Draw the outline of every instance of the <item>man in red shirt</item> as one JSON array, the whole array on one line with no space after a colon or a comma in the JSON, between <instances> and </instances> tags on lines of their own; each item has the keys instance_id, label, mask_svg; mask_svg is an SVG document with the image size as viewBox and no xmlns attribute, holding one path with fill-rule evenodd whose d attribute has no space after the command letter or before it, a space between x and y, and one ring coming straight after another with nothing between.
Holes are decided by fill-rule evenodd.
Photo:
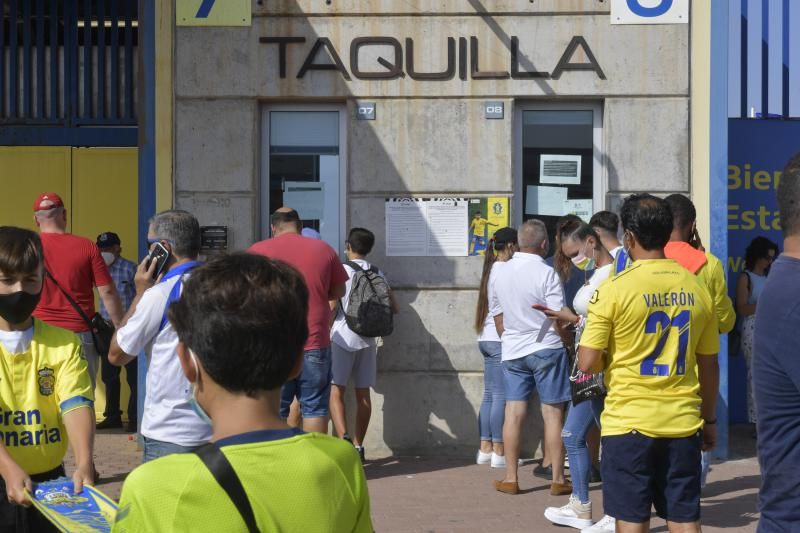
<instances>
[{"instance_id":1,"label":"man in red shirt","mask_svg":"<svg viewBox=\"0 0 800 533\"><path fill-rule=\"evenodd\" d=\"M299 400L303 419L303 427L305 431L327 432L331 378L331 361L330 338L331 312L329 302L343 297L348 276L334 250L323 241L300 236L301 225L298 213L293 209L283 207L271 215L271 226L273 238L259 242L249 248L248 252L284 261L300 271L308 288L309 296L307 321L308 321L309 336L304 348L304 362L301 374L295 379L283 385L281 400L281 418L288 418L291 404L295 397Z\"/></svg>"},{"instance_id":2,"label":"man in red shirt","mask_svg":"<svg viewBox=\"0 0 800 533\"><path fill-rule=\"evenodd\" d=\"M93 290L96 286L101 299L114 325L118 325L122 317L121 302L112 279L97 247L93 241L66 232L67 214L62 200L57 194L49 192L38 196L33 204L34 220L39 228L44 254L44 267L51 276L45 276L41 298L33 315L40 320L77 333L81 339L84 357L87 361L93 388L95 384L99 360L99 356L95 348L90 327L65 296L64 291L73 299L89 320L95 313Z\"/></svg>"}]
</instances>

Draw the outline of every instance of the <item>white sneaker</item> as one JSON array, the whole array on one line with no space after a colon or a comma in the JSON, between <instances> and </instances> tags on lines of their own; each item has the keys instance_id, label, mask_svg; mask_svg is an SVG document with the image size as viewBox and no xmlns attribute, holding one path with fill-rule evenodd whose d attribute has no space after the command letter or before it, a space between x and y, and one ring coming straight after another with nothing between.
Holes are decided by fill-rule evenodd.
<instances>
[{"instance_id":1,"label":"white sneaker","mask_svg":"<svg viewBox=\"0 0 800 533\"><path fill-rule=\"evenodd\" d=\"M581 530L581 533L611 533L615 532L615 518L605 515L602 519L590 527Z\"/></svg>"},{"instance_id":2,"label":"white sneaker","mask_svg":"<svg viewBox=\"0 0 800 533\"><path fill-rule=\"evenodd\" d=\"M591 501L585 504L581 503L577 497L571 494L568 504L559 508L553 507L549 507L544 511L544 516L554 524L572 527L578 529L586 528L592 525L592 508Z\"/></svg>"},{"instance_id":3,"label":"white sneaker","mask_svg":"<svg viewBox=\"0 0 800 533\"><path fill-rule=\"evenodd\" d=\"M479 450L477 456L476 463L479 465L483 465L488 464L493 461L494 455L493 453L485 453Z\"/></svg>"},{"instance_id":4,"label":"white sneaker","mask_svg":"<svg viewBox=\"0 0 800 533\"><path fill-rule=\"evenodd\" d=\"M498 455L493 452L491 456L491 468L505 468L507 464L506 461L505 456ZM518 466L522 466L525 462L521 459L518 459Z\"/></svg>"}]
</instances>

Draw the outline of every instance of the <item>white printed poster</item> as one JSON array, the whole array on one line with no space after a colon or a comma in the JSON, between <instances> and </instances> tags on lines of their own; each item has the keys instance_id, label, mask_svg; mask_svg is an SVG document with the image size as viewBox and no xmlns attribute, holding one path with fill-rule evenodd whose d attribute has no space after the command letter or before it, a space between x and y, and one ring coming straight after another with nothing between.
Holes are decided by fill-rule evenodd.
<instances>
[{"instance_id":1,"label":"white printed poster","mask_svg":"<svg viewBox=\"0 0 800 533\"><path fill-rule=\"evenodd\" d=\"M581 155L560 155L542 154L540 158L540 183L544 184L565 185L580 185L581 181Z\"/></svg>"},{"instance_id":2,"label":"white printed poster","mask_svg":"<svg viewBox=\"0 0 800 533\"><path fill-rule=\"evenodd\" d=\"M565 204L567 200L568 189L564 187L538 186L527 186L525 213L529 215L556 216L563 216Z\"/></svg>"},{"instance_id":3,"label":"white printed poster","mask_svg":"<svg viewBox=\"0 0 800 533\"><path fill-rule=\"evenodd\" d=\"M408 198L388 198L385 204L386 232L386 256L422 257L427 256L468 256L468 226L467 222L468 200L459 198L438 198L430 199Z\"/></svg>"},{"instance_id":4,"label":"white printed poster","mask_svg":"<svg viewBox=\"0 0 800 533\"><path fill-rule=\"evenodd\" d=\"M582 219L584 222L589 223L593 213L593 201L590 199L574 199L570 200L567 200L564 205L564 215L571 214L575 215Z\"/></svg>"}]
</instances>

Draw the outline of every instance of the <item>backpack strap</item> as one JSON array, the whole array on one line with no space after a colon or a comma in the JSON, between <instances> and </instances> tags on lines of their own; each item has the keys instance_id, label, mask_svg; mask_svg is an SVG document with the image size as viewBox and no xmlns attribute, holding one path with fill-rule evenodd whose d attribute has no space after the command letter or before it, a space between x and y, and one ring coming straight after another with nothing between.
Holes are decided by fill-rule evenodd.
<instances>
[{"instance_id":1,"label":"backpack strap","mask_svg":"<svg viewBox=\"0 0 800 533\"><path fill-rule=\"evenodd\" d=\"M200 458L238 510L250 533L259 533L253 511L241 482L229 461L217 446L212 443L208 443L192 451Z\"/></svg>"}]
</instances>

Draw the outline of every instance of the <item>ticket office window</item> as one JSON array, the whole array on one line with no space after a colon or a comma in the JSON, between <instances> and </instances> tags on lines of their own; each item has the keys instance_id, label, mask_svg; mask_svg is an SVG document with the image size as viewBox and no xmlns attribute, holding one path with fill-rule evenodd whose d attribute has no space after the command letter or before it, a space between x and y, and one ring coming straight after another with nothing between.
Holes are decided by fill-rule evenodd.
<instances>
[{"instance_id":1,"label":"ticket office window","mask_svg":"<svg viewBox=\"0 0 800 533\"><path fill-rule=\"evenodd\" d=\"M343 174L342 165L342 112L337 109L265 109L263 115L263 145L262 199L262 236L269 236L269 214L282 206L291 207L298 211L304 228L311 228L319 232L324 240L337 250L341 249L341 225L340 221L341 205L340 178Z\"/></svg>"},{"instance_id":2,"label":"ticket office window","mask_svg":"<svg viewBox=\"0 0 800 533\"><path fill-rule=\"evenodd\" d=\"M523 221L533 218L541 219L546 225L551 242L554 242L555 227L559 218L567 213L574 213L587 221L596 210L602 209L603 192L599 182L601 170L599 153L601 128L599 106L572 106L560 108L554 107L522 109L519 117L521 126L521 175L518 181L521 189L518 202ZM551 246L550 255L554 252Z\"/></svg>"}]
</instances>

